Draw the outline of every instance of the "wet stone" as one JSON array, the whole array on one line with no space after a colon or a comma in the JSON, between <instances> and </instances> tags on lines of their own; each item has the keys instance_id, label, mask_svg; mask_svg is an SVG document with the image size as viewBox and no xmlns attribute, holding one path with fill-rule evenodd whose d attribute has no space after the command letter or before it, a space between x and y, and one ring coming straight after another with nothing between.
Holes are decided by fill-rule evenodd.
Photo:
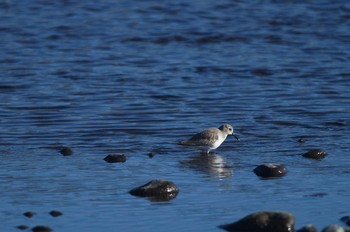
<instances>
[{"instance_id":1,"label":"wet stone","mask_svg":"<svg viewBox=\"0 0 350 232\"><path fill-rule=\"evenodd\" d=\"M137 187L129 191L130 194L136 196L143 197L147 197L152 201L168 201L176 197L179 191L178 187L172 182L171 181L163 180L153 180L142 186L138 187Z\"/></svg>"},{"instance_id":2,"label":"wet stone","mask_svg":"<svg viewBox=\"0 0 350 232\"><path fill-rule=\"evenodd\" d=\"M270 70L265 68L258 68L254 69L251 71L254 75L263 76L269 76L273 74L274 73Z\"/></svg>"},{"instance_id":3,"label":"wet stone","mask_svg":"<svg viewBox=\"0 0 350 232\"><path fill-rule=\"evenodd\" d=\"M265 178L281 177L284 176L287 172L287 168L284 166L280 164L270 163L266 163L268 164L263 164L258 166L253 170L256 175Z\"/></svg>"},{"instance_id":4,"label":"wet stone","mask_svg":"<svg viewBox=\"0 0 350 232\"><path fill-rule=\"evenodd\" d=\"M321 231L323 232L345 232L344 228L336 224L331 224L333 225L330 225L326 227Z\"/></svg>"},{"instance_id":5,"label":"wet stone","mask_svg":"<svg viewBox=\"0 0 350 232\"><path fill-rule=\"evenodd\" d=\"M63 156L69 156L73 155L73 150L72 149L68 147L65 147L61 149L60 152Z\"/></svg>"},{"instance_id":6,"label":"wet stone","mask_svg":"<svg viewBox=\"0 0 350 232\"><path fill-rule=\"evenodd\" d=\"M327 196L329 194L322 192L318 192L320 193L315 193L304 195L306 197L318 197L319 198Z\"/></svg>"},{"instance_id":7,"label":"wet stone","mask_svg":"<svg viewBox=\"0 0 350 232\"><path fill-rule=\"evenodd\" d=\"M328 154L324 151L320 149L315 149L311 150L307 152L302 155L303 157L317 160L320 160L326 157L327 155Z\"/></svg>"},{"instance_id":8,"label":"wet stone","mask_svg":"<svg viewBox=\"0 0 350 232\"><path fill-rule=\"evenodd\" d=\"M277 232L294 232L294 226L295 222L294 217L291 213L286 212L266 211L260 211L249 215L235 222L230 224L221 225L218 227L227 231L236 232L272 232L270 231Z\"/></svg>"},{"instance_id":9,"label":"wet stone","mask_svg":"<svg viewBox=\"0 0 350 232\"><path fill-rule=\"evenodd\" d=\"M152 158L156 155L155 154L154 152L149 152L151 153L148 153L149 158Z\"/></svg>"},{"instance_id":10,"label":"wet stone","mask_svg":"<svg viewBox=\"0 0 350 232\"><path fill-rule=\"evenodd\" d=\"M123 154L119 155L107 155L104 159L106 162L111 163L122 162L126 162L126 156Z\"/></svg>"},{"instance_id":11,"label":"wet stone","mask_svg":"<svg viewBox=\"0 0 350 232\"><path fill-rule=\"evenodd\" d=\"M350 226L350 215L346 216L345 216L340 219L340 220L348 226Z\"/></svg>"},{"instance_id":12,"label":"wet stone","mask_svg":"<svg viewBox=\"0 0 350 232\"><path fill-rule=\"evenodd\" d=\"M57 217L63 215L61 212L54 210L53 210L50 212L48 213L53 217Z\"/></svg>"},{"instance_id":13,"label":"wet stone","mask_svg":"<svg viewBox=\"0 0 350 232\"><path fill-rule=\"evenodd\" d=\"M20 225L16 227L20 230L27 230L29 227L25 225Z\"/></svg>"},{"instance_id":14,"label":"wet stone","mask_svg":"<svg viewBox=\"0 0 350 232\"><path fill-rule=\"evenodd\" d=\"M46 226L39 225L34 227L33 226L32 231L35 232L51 232L52 230L51 228Z\"/></svg>"},{"instance_id":15,"label":"wet stone","mask_svg":"<svg viewBox=\"0 0 350 232\"><path fill-rule=\"evenodd\" d=\"M309 224L296 231L297 232L317 232L317 231L316 227L311 224Z\"/></svg>"},{"instance_id":16,"label":"wet stone","mask_svg":"<svg viewBox=\"0 0 350 232\"><path fill-rule=\"evenodd\" d=\"M29 218L33 217L35 214L34 212L29 211L24 213L23 214L23 215Z\"/></svg>"}]
</instances>

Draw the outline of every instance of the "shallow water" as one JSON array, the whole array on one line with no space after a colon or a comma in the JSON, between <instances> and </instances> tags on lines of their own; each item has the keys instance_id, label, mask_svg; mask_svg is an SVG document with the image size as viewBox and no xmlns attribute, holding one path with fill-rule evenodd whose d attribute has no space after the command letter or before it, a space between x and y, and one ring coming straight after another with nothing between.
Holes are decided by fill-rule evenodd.
<instances>
[{"instance_id":1,"label":"shallow water","mask_svg":"<svg viewBox=\"0 0 350 232\"><path fill-rule=\"evenodd\" d=\"M41 223L57 231L219 231L217 225L231 222L257 210L285 210L295 214L297 229L310 222L320 229L327 225L340 222L341 217L350 213L348 203L350 195L349 185L350 71L349 67L350 53L350 4L346 1L318 1L317 4L297 1L178 1L174 3L163 1L136 2L132 1L7 1L0 2L0 145L1 231L19 231L15 227L22 224L31 227ZM215 127L225 122L233 124L241 142L230 137L211 157L201 156L198 151L177 145L178 141L208 127ZM159 178L170 180L178 185L180 192L176 198L168 202L153 202L129 195L128 190ZM264 180L258 178L252 171L256 166L265 162L284 163L290 172L283 178ZM315 147L325 150L330 155L321 161L307 160L299 155ZM123 152L128 158L126 163L110 164L103 161L104 156ZM58 152L61 146L72 147L74 156L63 156ZM53 218L47 213L58 209L64 216ZM22 214L27 211L37 212L32 218L26 218ZM151 160L147 155L150 151L156 154ZM296 141L303 137L306 142L301 144Z\"/></svg>"}]
</instances>

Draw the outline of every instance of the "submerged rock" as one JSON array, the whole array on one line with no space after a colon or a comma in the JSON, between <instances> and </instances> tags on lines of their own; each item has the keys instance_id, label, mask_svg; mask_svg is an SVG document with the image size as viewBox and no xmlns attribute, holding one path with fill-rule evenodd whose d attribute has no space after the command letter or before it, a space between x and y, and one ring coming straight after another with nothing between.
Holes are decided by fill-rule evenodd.
<instances>
[{"instance_id":1,"label":"submerged rock","mask_svg":"<svg viewBox=\"0 0 350 232\"><path fill-rule=\"evenodd\" d=\"M297 232L317 232L316 226L315 228L312 224L309 224L296 231Z\"/></svg>"},{"instance_id":2,"label":"submerged rock","mask_svg":"<svg viewBox=\"0 0 350 232\"><path fill-rule=\"evenodd\" d=\"M68 147L65 147L61 149L60 152L63 156L69 156L73 155L73 150L72 149Z\"/></svg>"},{"instance_id":3,"label":"submerged rock","mask_svg":"<svg viewBox=\"0 0 350 232\"><path fill-rule=\"evenodd\" d=\"M53 217L57 217L63 215L61 212L54 210L53 210L50 212L48 213Z\"/></svg>"},{"instance_id":4,"label":"submerged rock","mask_svg":"<svg viewBox=\"0 0 350 232\"><path fill-rule=\"evenodd\" d=\"M29 227L25 225L20 225L16 227L20 230L27 230Z\"/></svg>"},{"instance_id":5,"label":"submerged rock","mask_svg":"<svg viewBox=\"0 0 350 232\"><path fill-rule=\"evenodd\" d=\"M112 154L108 155L104 158L105 161L109 163L122 162L126 162L126 156L124 154L118 155L110 155Z\"/></svg>"},{"instance_id":6,"label":"submerged rock","mask_svg":"<svg viewBox=\"0 0 350 232\"><path fill-rule=\"evenodd\" d=\"M142 186L138 187L137 187L129 191L130 194L135 196L144 197L148 197L150 200L155 201L167 201L172 199L176 197L179 191L178 187L172 182L165 180L153 180Z\"/></svg>"},{"instance_id":7,"label":"submerged rock","mask_svg":"<svg viewBox=\"0 0 350 232\"><path fill-rule=\"evenodd\" d=\"M149 152L148 155L149 158L153 158L155 155L155 153L153 152Z\"/></svg>"},{"instance_id":8,"label":"submerged rock","mask_svg":"<svg viewBox=\"0 0 350 232\"><path fill-rule=\"evenodd\" d=\"M326 227L321 231L323 232L345 232L344 228L336 224L331 224L333 225L330 225Z\"/></svg>"},{"instance_id":9,"label":"submerged rock","mask_svg":"<svg viewBox=\"0 0 350 232\"><path fill-rule=\"evenodd\" d=\"M328 154L324 151L320 149L315 149L311 150L307 152L302 155L303 157L317 160L320 160L326 157L327 155Z\"/></svg>"},{"instance_id":10,"label":"submerged rock","mask_svg":"<svg viewBox=\"0 0 350 232\"><path fill-rule=\"evenodd\" d=\"M52 230L52 229L46 226L39 225L34 227L33 226L32 231L35 232L51 232Z\"/></svg>"},{"instance_id":11,"label":"submerged rock","mask_svg":"<svg viewBox=\"0 0 350 232\"><path fill-rule=\"evenodd\" d=\"M294 226L295 222L294 217L291 213L287 212L265 211L260 211L249 215L235 222L230 224L221 225L218 227L227 231L236 232L290 232L294 232Z\"/></svg>"},{"instance_id":12,"label":"submerged rock","mask_svg":"<svg viewBox=\"0 0 350 232\"><path fill-rule=\"evenodd\" d=\"M284 166L280 164L270 163L266 163L268 164L263 164L258 166L253 170L256 175L264 178L279 177L280 177L284 176L287 172L287 168Z\"/></svg>"},{"instance_id":13,"label":"submerged rock","mask_svg":"<svg viewBox=\"0 0 350 232\"><path fill-rule=\"evenodd\" d=\"M350 226L350 216L345 216L340 219L340 220L346 224L348 226Z\"/></svg>"},{"instance_id":14,"label":"submerged rock","mask_svg":"<svg viewBox=\"0 0 350 232\"><path fill-rule=\"evenodd\" d=\"M23 215L29 218L33 217L35 214L34 212L29 211L24 213L23 214Z\"/></svg>"}]
</instances>

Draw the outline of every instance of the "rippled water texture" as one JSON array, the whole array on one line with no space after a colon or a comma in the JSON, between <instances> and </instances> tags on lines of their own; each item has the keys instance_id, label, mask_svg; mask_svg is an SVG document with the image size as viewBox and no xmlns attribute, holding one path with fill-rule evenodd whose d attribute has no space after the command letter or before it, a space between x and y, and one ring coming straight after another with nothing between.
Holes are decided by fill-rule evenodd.
<instances>
[{"instance_id":1,"label":"rippled water texture","mask_svg":"<svg viewBox=\"0 0 350 232\"><path fill-rule=\"evenodd\" d=\"M350 5L348 1L231 1L227 0L211 1L202 0L192 1L86 1L2 0L0 4L0 181L1 196L0 213L2 231L18 231L17 225L46 225L58 231L219 231L218 225L233 222L257 210L284 210L295 214L297 229L311 222L320 229L332 223L341 223L338 219L349 213L350 75ZM177 145L177 142L208 127L217 127L223 123L233 124L240 141L230 138L210 156L202 156L198 151ZM180 190L176 198L167 202L155 202L129 195L128 190L146 183L153 179L166 179L175 183ZM281 178L264 180L257 177L252 171L256 166L268 162L282 163L288 168L288 174ZM321 161L311 160L299 156L311 149L324 149L329 155ZM128 156L125 163L107 163L102 159L108 154L122 154ZM58 151L63 146L72 148L73 156L62 156ZM47 213L56 209L64 214L54 219ZM36 213L31 219L21 215L27 210ZM155 155L152 159L147 155L151 152ZM301 137L306 143L297 143Z\"/></svg>"}]
</instances>

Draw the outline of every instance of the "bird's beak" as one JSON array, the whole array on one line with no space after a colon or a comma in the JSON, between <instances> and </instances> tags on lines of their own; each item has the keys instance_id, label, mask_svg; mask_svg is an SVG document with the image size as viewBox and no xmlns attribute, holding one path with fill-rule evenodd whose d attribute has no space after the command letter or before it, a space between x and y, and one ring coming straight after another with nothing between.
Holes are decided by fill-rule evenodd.
<instances>
[{"instance_id":1,"label":"bird's beak","mask_svg":"<svg viewBox=\"0 0 350 232\"><path fill-rule=\"evenodd\" d=\"M236 141L240 141L240 140L236 134L231 134L238 140Z\"/></svg>"}]
</instances>

